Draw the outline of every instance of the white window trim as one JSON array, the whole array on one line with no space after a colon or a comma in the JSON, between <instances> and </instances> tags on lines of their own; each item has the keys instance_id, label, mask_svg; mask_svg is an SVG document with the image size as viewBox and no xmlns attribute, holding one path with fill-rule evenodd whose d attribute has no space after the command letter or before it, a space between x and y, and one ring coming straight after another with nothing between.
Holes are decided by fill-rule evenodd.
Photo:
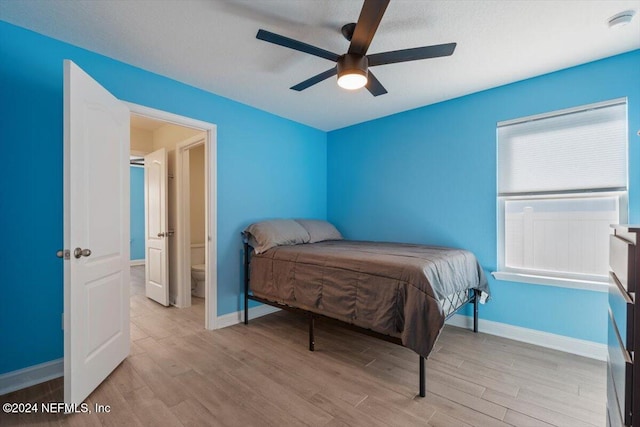
<instances>
[{"instance_id":1,"label":"white window trim","mask_svg":"<svg viewBox=\"0 0 640 427\"><path fill-rule=\"evenodd\" d=\"M628 97L621 97L605 101L600 102L555 111L508 120L502 121L497 123L497 127L508 126L521 123L538 120L556 117L600 108L604 108L621 104L624 104L628 106Z\"/></svg>"},{"instance_id":2,"label":"white window trim","mask_svg":"<svg viewBox=\"0 0 640 427\"><path fill-rule=\"evenodd\" d=\"M491 273L494 278L498 280L525 283L530 284L551 286L575 289L602 292L608 292L609 285L608 281L597 281L573 279L547 276L519 273L504 271L497 271Z\"/></svg>"}]
</instances>

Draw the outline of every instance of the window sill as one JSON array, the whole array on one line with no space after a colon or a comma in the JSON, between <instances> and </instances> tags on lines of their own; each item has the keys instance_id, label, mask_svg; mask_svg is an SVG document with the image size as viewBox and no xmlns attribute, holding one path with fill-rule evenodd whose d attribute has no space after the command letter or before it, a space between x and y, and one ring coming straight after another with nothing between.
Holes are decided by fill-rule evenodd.
<instances>
[{"instance_id":1,"label":"window sill","mask_svg":"<svg viewBox=\"0 0 640 427\"><path fill-rule=\"evenodd\" d=\"M609 283L606 281L595 281L571 279L536 275L500 271L490 273L495 279L500 280L525 283L551 286L593 291L602 292L608 292Z\"/></svg>"}]
</instances>

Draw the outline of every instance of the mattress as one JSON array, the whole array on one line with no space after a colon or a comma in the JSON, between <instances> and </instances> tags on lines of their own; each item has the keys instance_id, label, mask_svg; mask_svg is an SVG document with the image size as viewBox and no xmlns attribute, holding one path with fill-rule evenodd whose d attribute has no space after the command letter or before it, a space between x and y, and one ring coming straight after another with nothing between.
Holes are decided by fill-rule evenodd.
<instances>
[{"instance_id":1,"label":"mattress","mask_svg":"<svg viewBox=\"0 0 640 427\"><path fill-rule=\"evenodd\" d=\"M487 280L474 255L467 250L408 244L338 240L317 243L274 247L263 253L253 255L250 264L250 287L255 296L281 304L303 309L401 339L403 345L426 357L431 351L448 315L466 301L469 290L474 289L489 293Z\"/></svg>"}]
</instances>

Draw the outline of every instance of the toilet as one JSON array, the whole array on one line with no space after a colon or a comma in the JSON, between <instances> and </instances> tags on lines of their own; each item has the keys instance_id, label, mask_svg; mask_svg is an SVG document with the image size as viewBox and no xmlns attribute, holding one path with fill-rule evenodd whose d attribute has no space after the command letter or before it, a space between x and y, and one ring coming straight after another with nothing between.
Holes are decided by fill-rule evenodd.
<instances>
[{"instance_id":1,"label":"toilet","mask_svg":"<svg viewBox=\"0 0 640 427\"><path fill-rule=\"evenodd\" d=\"M206 273L205 264L199 264L191 266L191 273L192 281L191 292L192 296L203 298L205 297L205 283Z\"/></svg>"}]
</instances>

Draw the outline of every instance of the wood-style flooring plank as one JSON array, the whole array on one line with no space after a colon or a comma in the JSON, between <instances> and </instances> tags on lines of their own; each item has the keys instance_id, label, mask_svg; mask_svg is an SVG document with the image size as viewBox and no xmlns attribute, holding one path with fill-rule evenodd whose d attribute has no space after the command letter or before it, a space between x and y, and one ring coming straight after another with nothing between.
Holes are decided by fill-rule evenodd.
<instances>
[{"instance_id":1,"label":"wood-style flooring plank","mask_svg":"<svg viewBox=\"0 0 640 427\"><path fill-rule=\"evenodd\" d=\"M114 382L108 381L104 381L85 401L91 408L95 408L95 405L100 405L109 406L109 412L94 412L90 415L96 415L102 426L130 426L139 427L144 425L133 411L127 401L117 388ZM72 416L84 421L87 414L74 414Z\"/></svg>"},{"instance_id":2,"label":"wood-style flooring plank","mask_svg":"<svg viewBox=\"0 0 640 427\"><path fill-rule=\"evenodd\" d=\"M235 369L227 374L231 376L251 390L251 392L258 395L283 412L299 420L300 423L311 426L322 426L328 423L333 417L328 413L318 407L313 405L303 398L296 394L295 390L286 387L272 380L260 371L252 368Z\"/></svg>"},{"instance_id":3,"label":"wood-style flooring plank","mask_svg":"<svg viewBox=\"0 0 640 427\"><path fill-rule=\"evenodd\" d=\"M516 427L553 427L553 425L531 417L515 411L508 408L504 421Z\"/></svg>"},{"instance_id":4,"label":"wood-style flooring plank","mask_svg":"<svg viewBox=\"0 0 640 427\"><path fill-rule=\"evenodd\" d=\"M443 375L451 377L455 377L482 387L484 393L484 389L488 388L516 397L520 386L500 380L487 375L482 371L470 369L465 365L452 369L450 366L428 358L426 365L427 372L432 376L436 371Z\"/></svg>"},{"instance_id":5,"label":"wood-style flooring plank","mask_svg":"<svg viewBox=\"0 0 640 427\"><path fill-rule=\"evenodd\" d=\"M343 424L355 427L384 427L387 425L371 414L347 403L339 398L330 397L321 393L317 393L308 399L310 403L319 407L328 413L332 414L334 418L327 426Z\"/></svg>"},{"instance_id":6,"label":"wood-style flooring plank","mask_svg":"<svg viewBox=\"0 0 640 427\"><path fill-rule=\"evenodd\" d=\"M131 364L133 368L151 390L153 390L154 394L168 406L173 406L188 398L188 387L181 386L177 381L153 361L153 359L146 353L134 356L127 359Z\"/></svg>"},{"instance_id":7,"label":"wood-style flooring plank","mask_svg":"<svg viewBox=\"0 0 640 427\"><path fill-rule=\"evenodd\" d=\"M390 426L399 426L397 427L424 425L426 419L430 418L433 413L432 411L427 417L421 418L410 414L398 408L397 406L385 401L370 396L357 406L361 411L365 412L386 424Z\"/></svg>"},{"instance_id":8,"label":"wood-style flooring plank","mask_svg":"<svg viewBox=\"0 0 640 427\"><path fill-rule=\"evenodd\" d=\"M474 410L458 402L447 399L427 391L425 400L436 408L437 411L447 415L455 419L463 422L475 427L506 427L509 425L503 421Z\"/></svg>"},{"instance_id":9,"label":"wood-style flooring plank","mask_svg":"<svg viewBox=\"0 0 640 427\"><path fill-rule=\"evenodd\" d=\"M438 411L436 411L431 418L429 418L427 425L431 427L471 427L471 425Z\"/></svg>"},{"instance_id":10,"label":"wood-style flooring plank","mask_svg":"<svg viewBox=\"0 0 640 427\"><path fill-rule=\"evenodd\" d=\"M199 427L204 426L219 427L224 425L215 414L210 411L201 403L194 398L192 399L187 399L172 407L170 409L182 424L184 427Z\"/></svg>"},{"instance_id":11,"label":"wood-style flooring plank","mask_svg":"<svg viewBox=\"0 0 640 427\"><path fill-rule=\"evenodd\" d=\"M252 394L246 393L244 389L231 384L222 377L214 379L203 376L193 370L175 377L191 394L190 398L195 399L210 412L214 415L216 423L227 426L260 426L266 423L274 423L287 421L286 414L273 416L271 412L255 410L256 405ZM282 425L291 425L290 421Z\"/></svg>"},{"instance_id":12,"label":"wood-style flooring plank","mask_svg":"<svg viewBox=\"0 0 640 427\"><path fill-rule=\"evenodd\" d=\"M577 419L565 413L567 411L562 409L558 412L541 405L529 401L500 394L491 390L487 390L483 396L483 398L497 404L529 416L532 418L543 421L552 425L560 427L566 426L579 427L585 427L600 426L604 425L604 416L600 421L596 418L588 421ZM570 402L567 402L567 407L570 407Z\"/></svg>"},{"instance_id":13,"label":"wood-style flooring plank","mask_svg":"<svg viewBox=\"0 0 640 427\"><path fill-rule=\"evenodd\" d=\"M156 397L153 391L147 385L141 389L136 390L125 393L123 395L132 411L144 426L153 427L164 424L178 427L182 427L183 425L176 415L168 408L163 401Z\"/></svg>"}]
</instances>

